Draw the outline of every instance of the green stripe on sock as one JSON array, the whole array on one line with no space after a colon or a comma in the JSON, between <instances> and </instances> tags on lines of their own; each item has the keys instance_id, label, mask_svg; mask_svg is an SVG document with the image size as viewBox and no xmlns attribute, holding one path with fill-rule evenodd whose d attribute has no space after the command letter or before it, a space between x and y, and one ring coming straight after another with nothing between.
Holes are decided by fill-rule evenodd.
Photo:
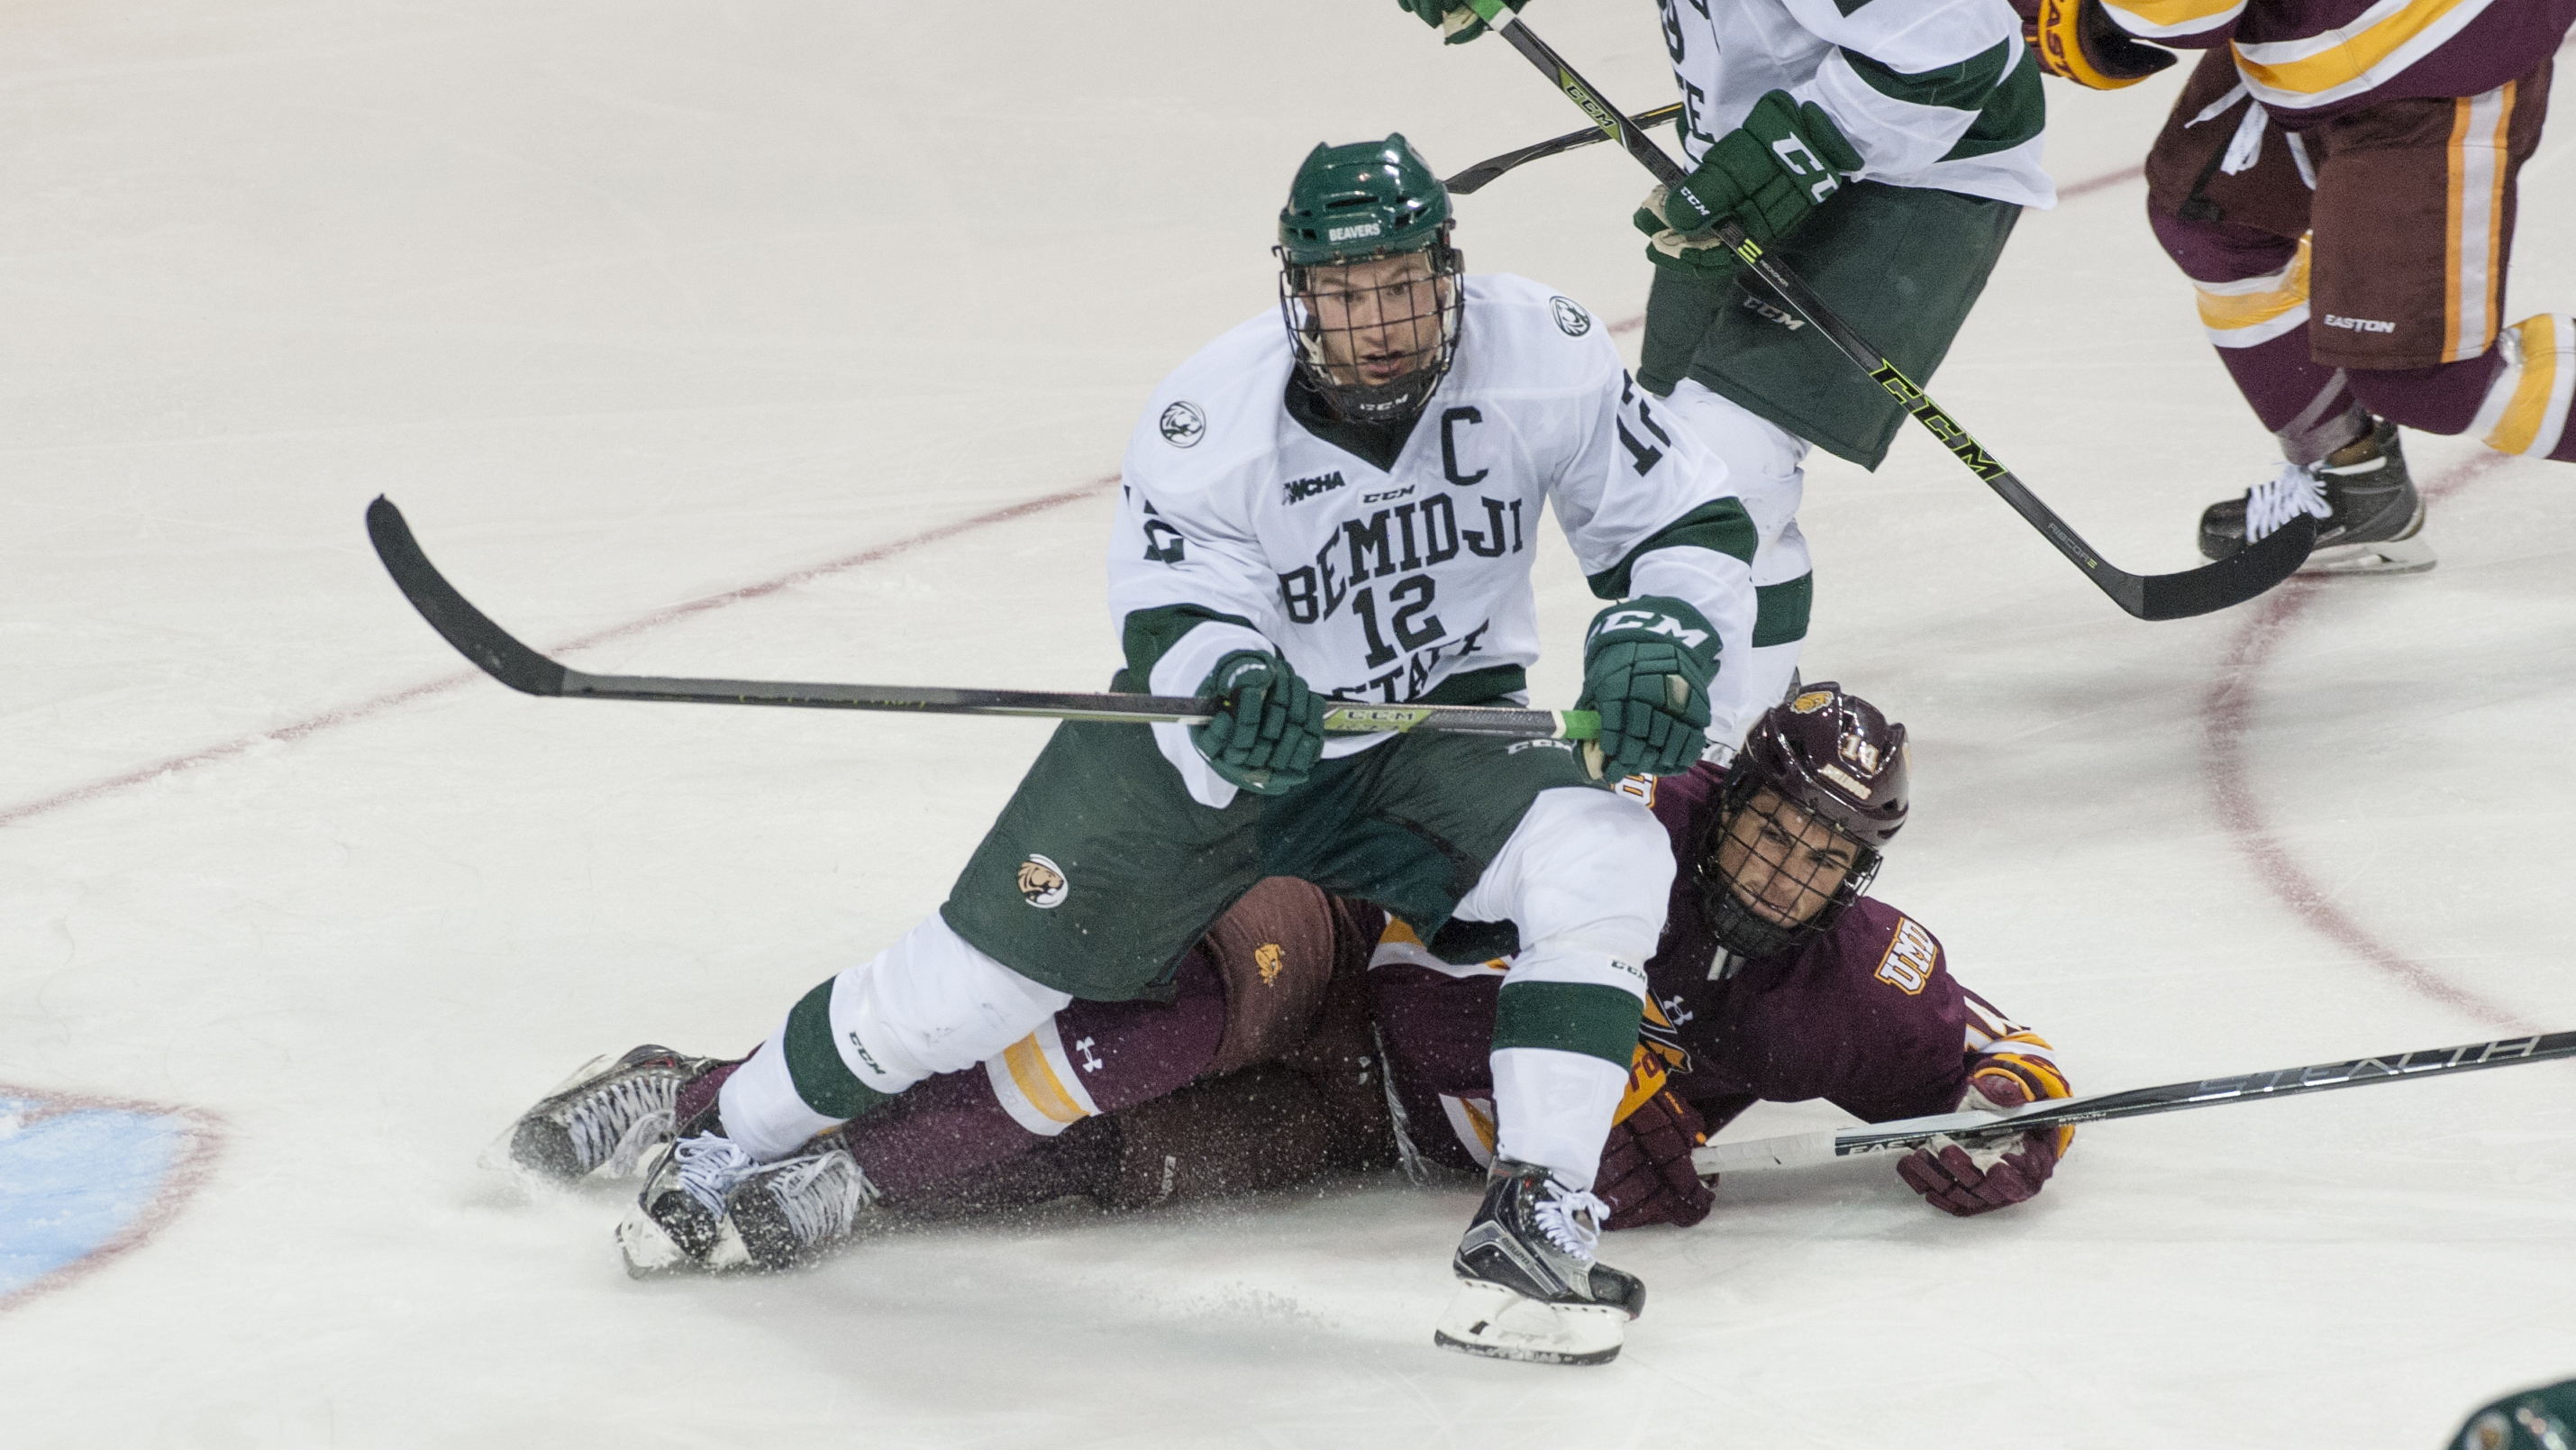
<instances>
[{"instance_id":1,"label":"green stripe on sock","mask_svg":"<svg viewBox=\"0 0 2576 1450\"><path fill-rule=\"evenodd\" d=\"M892 1100L891 1096L871 1088L848 1069L836 1048L828 1010L835 979L827 979L803 997L791 1010L782 1040L791 1081L800 1099L817 1114L846 1120L861 1116L877 1106Z\"/></svg>"},{"instance_id":2,"label":"green stripe on sock","mask_svg":"<svg viewBox=\"0 0 2576 1450\"><path fill-rule=\"evenodd\" d=\"M1597 984L1530 982L1505 984L1498 996L1492 1048L1535 1048L1559 1050L1597 1057L1626 1069L1637 1045L1642 1009L1640 998L1625 989Z\"/></svg>"},{"instance_id":3,"label":"green stripe on sock","mask_svg":"<svg viewBox=\"0 0 2576 1450\"><path fill-rule=\"evenodd\" d=\"M1812 601L1812 572L1781 584L1757 586L1757 615L1750 643L1757 648L1800 641L1807 635Z\"/></svg>"}]
</instances>

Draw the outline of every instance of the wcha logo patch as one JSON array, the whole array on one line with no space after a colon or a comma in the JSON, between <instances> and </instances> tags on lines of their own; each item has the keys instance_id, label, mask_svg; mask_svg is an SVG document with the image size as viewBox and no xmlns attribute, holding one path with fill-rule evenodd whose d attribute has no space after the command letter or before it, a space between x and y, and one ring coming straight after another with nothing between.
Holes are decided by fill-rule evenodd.
<instances>
[{"instance_id":1,"label":"wcha logo patch","mask_svg":"<svg viewBox=\"0 0 2576 1450\"><path fill-rule=\"evenodd\" d=\"M1570 299L1560 295L1551 298L1550 306L1556 323L1565 334L1578 337L1587 334L1592 328L1593 320L1586 310Z\"/></svg>"},{"instance_id":2,"label":"wcha logo patch","mask_svg":"<svg viewBox=\"0 0 2576 1450\"><path fill-rule=\"evenodd\" d=\"M1326 492L1343 488L1346 481L1337 469L1324 475L1295 479L1284 484L1284 504L1293 505Z\"/></svg>"},{"instance_id":3,"label":"wcha logo patch","mask_svg":"<svg viewBox=\"0 0 2576 1450\"><path fill-rule=\"evenodd\" d=\"M1204 415L1196 405L1186 401L1176 401L1165 408L1159 419L1159 430L1166 442L1177 448L1191 448L1204 437L1206 425Z\"/></svg>"},{"instance_id":4,"label":"wcha logo patch","mask_svg":"<svg viewBox=\"0 0 2576 1450\"><path fill-rule=\"evenodd\" d=\"M1061 904L1069 893L1069 884L1060 867L1046 855L1033 853L1024 860L1017 872L1018 889L1028 904L1039 909L1051 909Z\"/></svg>"}]
</instances>

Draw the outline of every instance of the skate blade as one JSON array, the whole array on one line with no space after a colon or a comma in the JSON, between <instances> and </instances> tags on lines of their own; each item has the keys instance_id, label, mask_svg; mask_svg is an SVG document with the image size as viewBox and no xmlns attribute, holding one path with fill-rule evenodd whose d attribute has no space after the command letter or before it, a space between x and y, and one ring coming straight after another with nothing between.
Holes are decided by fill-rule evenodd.
<instances>
[{"instance_id":1,"label":"skate blade","mask_svg":"<svg viewBox=\"0 0 2576 1450\"><path fill-rule=\"evenodd\" d=\"M2438 556L2419 537L2375 542L2337 545L2315 549L2298 572L2303 575L2318 576L2411 574L2429 571L2438 564Z\"/></svg>"},{"instance_id":2,"label":"skate blade","mask_svg":"<svg viewBox=\"0 0 2576 1450\"><path fill-rule=\"evenodd\" d=\"M629 1278L640 1280L733 1272L755 1267L737 1228L728 1220L720 1224L718 1240L704 1259L692 1257L638 1202L631 1206L616 1228L616 1238Z\"/></svg>"},{"instance_id":3,"label":"skate blade","mask_svg":"<svg viewBox=\"0 0 2576 1450\"><path fill-rule=\"evenodd\" d=\"M1499 1285L1463 1281L1435 1328L1435 1345L1463 1353L1522 1362L1583 1365L1607 1363L1617 1357L1624 1341L1625 1312L1618 1307L1551 1305L1518 1294Z\"/></svg>"}]
</instances>

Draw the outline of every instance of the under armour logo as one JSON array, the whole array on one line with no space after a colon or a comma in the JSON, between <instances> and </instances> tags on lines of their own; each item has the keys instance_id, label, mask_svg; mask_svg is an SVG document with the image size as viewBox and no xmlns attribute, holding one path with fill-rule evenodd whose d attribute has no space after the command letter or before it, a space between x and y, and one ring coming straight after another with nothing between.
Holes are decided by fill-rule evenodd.
<instances>
[{"instance_id":1,"label":"under armour logo","mask_svg":"<svg viewBox=\"0 0 2576 1450\"><path fill-rule=\"evenodd\" d=\"M1086 1072L1096 1072L1106 1064L1093 1050L1096 1040L1086 1036L1075 1043L1075 1050L1083 1055L1081 1065Z\"/></svg>"},{"instance_id":2,"label":"under armour logo","mask_svg":"<svg viewBox=\"0 0 2576 1450\"><path fill-rule=\"evenodd\" d=\"M1672 997L1658 999L1670 1024L1677 1028L1693 1019L1696 1014L1682 1009L1682 1004L1686 999L1682 996L1676 995Z\"/></svg>"}]
</instances>

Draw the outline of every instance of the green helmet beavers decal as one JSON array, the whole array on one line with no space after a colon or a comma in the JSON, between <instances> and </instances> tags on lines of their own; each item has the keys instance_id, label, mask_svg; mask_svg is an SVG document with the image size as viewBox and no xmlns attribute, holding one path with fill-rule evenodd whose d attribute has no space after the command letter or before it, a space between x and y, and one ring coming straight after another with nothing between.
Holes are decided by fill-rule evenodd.
<instances>
[{"instance_id":1,"label":"green helmet beavers decal","mask_svg":"<svg viewBox=\"0 0 2576 1450\"><path fill-rule=\"evenodd\" d=\"M1447 189L1399 132L1379 141L1316 146L1301 165L1280 218L1279 240L1282 257L1293 266L1312 266L1420 250L1434 245L1453 215Z\"/></svg>"}]
</instances>

